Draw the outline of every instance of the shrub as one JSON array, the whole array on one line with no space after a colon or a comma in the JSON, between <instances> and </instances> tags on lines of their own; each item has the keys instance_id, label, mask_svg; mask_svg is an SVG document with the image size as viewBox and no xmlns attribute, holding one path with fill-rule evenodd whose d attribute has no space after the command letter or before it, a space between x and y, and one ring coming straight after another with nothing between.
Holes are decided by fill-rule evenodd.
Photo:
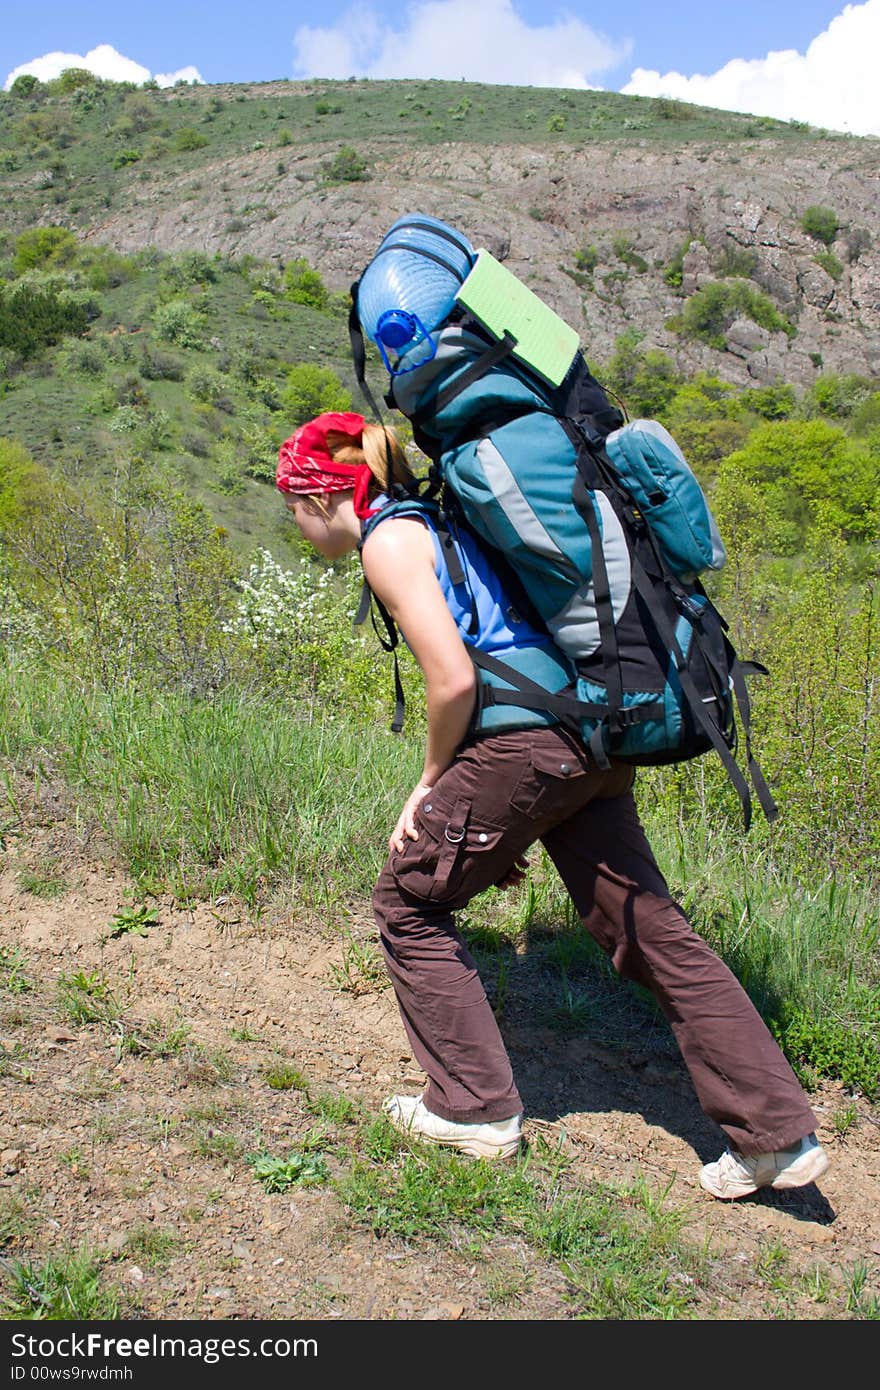
<instances>
[{"instance_id":1,"label":"shrub","mask_svg":"<svg viewBox=\"0 0 880 1390\"><path fill-rule=\"evenodd\" d=\"M582 246L575 254L575 264L578 270L591 274L595 269L599 261L599 252L594 243L588 246Z\"/></svg>"},{"instance_id":2,"label":"shrub","mask_svg":"<svg viewBox=\"0 0 880 1390\"><path fill-rule=\"evenodd\" d=\"M72 291L64 283L50 277L41 277L34 271L7 286L0 283L0 345L25 358L34 356L44 347L58 342L63 337L80 335L97 312L92 300L81 292Z\"/></svg>"},{"instance_id":3,"label":"shrub","mask_svg":"<svg viewBox=\"0 0 880 1390\"><path fill-rule=\"evenodd\" d=\"M640 345L643 335L637 330L628 330L617 338L613 355L602 373L603 383L626 402L628 411L634 415L650 417L662 415L681 383L681 378L671 359L659 350L642 350Z\"/></svg>"},{"instance_id":4,"label":"shrub","mask_svg":"<svg viewBox=\"0 0 880 1390\"><path fill-rule=\"evenodd\" d=\"M318 272L310 266L306 258L297 258L285 265L283 281L284 285L284 297L293 302L320 310L326 310L329 299L329 294Z\"/></svg>"},{"instance_id":5,"label":"shrub","mask_svg":"<svg viewBox=\"0 0 880 1390\"><path fill-rule=\"evenodd\" d=\"M343 146L332 160L323 162L322 171L325 182L348 182L368 180L371 176L366 161L352 146Z\"/></svg>"},{"instance_id":6,"label":"shrub","mask_svg":"<svg viewBox=\"0 0 880 1390\"><path fill-rule=\"evenodd\" d=\"M140 366L140 375L148 380L167 380L179 382L184 378L184 366L180 359L151 345L145 345L143 349Z\"/></svg>"},{"instance_id":7,"label":"shrub","mask_svg":"<svg viewBox=\"0 0 880 1390\"><path fill-rule=\"evenodd\" d=\"M613 237L612 248L617 258L624 264L640 273L648 271L648 266L643 257L636 252L631 236L627 233L618 233Z\"/></svg>"},{"instance_id":8,"label":"shrub","mask_svg":"<svg viewBox=\"0 0 880 1390\"><path fill-rule=\"evenodd\" d=\"M203 318L188 300L181 298L173 298L157 309L154 315L154 324L159 337L182 348L199 349L204 346L202 334Z\"/></svg>"},{"instance_id":9,"label":"shrub","mask_svg":"<svg viewBox=\"0 0 880 1390\"><path fill-rule=\"evenodd\" d=\"M113 161L113 169L120 169L136 162L139 162L142 156L140 151L134 148L128 148L119 152L115 157Z\"/></svg>"},{"instance_id":10,"label":"shrub","mask_svg":"<svg viewBox=\"0 0 880 1390\"><path fill-rule=\"evenodd\" d=\"M827 247L835 241L840 224L836 213L831 209L816 205L807 208L801 218L801 228L809 236L824 243Z\"/></svg>"},{"instance_id":11,"label":"shrub","mask_svg":"<svg viewBox=\"0 0 880 1390\"><path fill-rule=\"evenodd\" d=\"M281 403L289 418L289 424L295 428L318 414L329 411L345 411L351 409L351 397L335 373L331 369L308 363L292 365L287 372L287 386L280 394Z\"/></svg>"},{"instance_id":12,"label":"shrub","mask_svg":"<svg viewBox=\"0 0 880 1390\"><path fill-rule=\"evenodd\" d=\"M13 267L17 275L32 269L41 269L51 265L69 265L76 256L78 245L75 235L63 226L52 225L28 229L20 234L16 240Z\"/></svg>"},{"instance_id":13,"label":"shrub","mask_svg":"<svg viewBox=\"0 0 880 1390\"><path fill-rule=\"evenodd\" d=\"M547 121L547 127L548 132L560 132L564 130L566 125L566 116L561 113L554 113Z\"/></svg>"},{"instance_id":14,"label":"shrub","mask_svg":"<svg viewBox=\"0 0 880 1390\"><path fill-rule=\"evenodd\" d=\"M203 148L209 144L207 137L192 127L183 126L176 131L173 138L173 149L177 152L192 152Z\"/></svg>"},{"instance_id":15,"label":"shrub","mask_svg":"<svg viewBox=\"0 0 880 1390\"><path fill-rule=\"evenodd\" d=\"M679 322L673 326L686 336L698 339L722 350L726 347L724 334L736 318L744 316L772 332L784 331L791 338L797 331L788 319L780 314L767 295L742 280L720 282L712 282L704 286L687 300Z\"/></svg>"},{"instance_id":16,"label":"shrub","mask_svg":"<svg viewBox=\"0 0 880 1390\"><path fill-rule=\"evenodd\" d=\"M100 85L100 80L90 70L83 68L71 67L63 70L58 78L48 84L51 91L63 95L71 94L78 89L92 87Z\"/></svg>"},{"instance_id":17,"label":"shrub","mask_svg":"<svg viewBox=\"0 0 880 1390\"><path fill-rule=\"evenodd\" d=\"M819 252L813 259L833 280L839 281L843 273L843 266L839 259L830 251Z\"/></svg>"},{"instance_id":18,"label":"shrub","mask_svg":"<svg viewBox=\"0 0 880 1390\"><path fill-rule=\"evenodd\" d=\"M194 399L205 404L218 405L224 400L229 387L228 377L206 364L199 364L191 369L186 382L188 394Z\"/></svg>"},{"instance_id":19,"label":"shrub","mask_svg":"<svg viewBox=\"0 0 880 1390\"><path fill-rule=\"evenodd\" d=\"M673 288L680 288L683 281L683 261L694 238L688 237L681 245L663 270L663 280Z\"/></svg>"}]
</instances>

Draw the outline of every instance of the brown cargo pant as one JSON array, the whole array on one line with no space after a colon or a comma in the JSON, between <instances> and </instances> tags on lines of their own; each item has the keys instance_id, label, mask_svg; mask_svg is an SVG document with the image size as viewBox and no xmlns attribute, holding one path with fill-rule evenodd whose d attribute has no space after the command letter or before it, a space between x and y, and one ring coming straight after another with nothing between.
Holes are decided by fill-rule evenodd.
<instances>
[{"instance_id":1,"label":"brown cargo pant","mask_svg":"<svg viewBox=\"0 0 880 1390\"><path fill-rule=\"evenodd\" d=\"M633 769L620 764L599 772L581 743L556 727L489 735L465 745L418 809L418 837L390 856L375 887L373 902L383 950L412 1052L429 1079L423 1098L429 1110L445 1119L468 1123L499 1121L523 1110L503 1041L473 960L456 929L453 914L478 893L499 881L533 842L543 841L584 923L621 975L649 988L670 1022L704 1111L719 1124L733 1147L749 1156L792 1146L817 1127L798 1081L737 979L693 930L670 894L641 827L632 793Z\"/></svg>"}]
</instances>

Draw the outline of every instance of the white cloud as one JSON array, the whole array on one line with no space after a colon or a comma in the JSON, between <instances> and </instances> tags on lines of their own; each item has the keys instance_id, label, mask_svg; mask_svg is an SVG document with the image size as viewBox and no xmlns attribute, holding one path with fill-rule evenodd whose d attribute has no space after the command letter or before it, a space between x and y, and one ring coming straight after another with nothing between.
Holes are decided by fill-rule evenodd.
<instances>
[{"instance_id":1,"label":"white cloud","mask_svg":"<svg viewBox=\"0 0 880 1390\"><path fill-rule=\"evenodd\" d=\"M503 84L585 88L592 85L588 78L624 62L633 48L630 41L615 42L569 15L532 27L516 13L512 0L423 0L407 8L396 30L367 5L355 5L330 28L300 26L294 38L296 76L397 78L412 77L472 80Z\"/></svg>"},{"instance_id":2,"label":"white cloud","mask_svg":"<svg viewBox=\"0 0 880 1390\"><path fill-rule=\"evenodd\" d=\"M864 135L880 135L880 84L878 80L878 56L880 52L880 0L868 0L862 5L847 5L811 43L803 55L795 50L772 51L760 60L733 59L714 74L686 76L678 72L661 73L640 68L635 70L622 92L652 97L667 96L704 105L786 119L799 119L820 127Z\"/></svg>"},{"instance_id":3,"label":"white cloud","mask_svg":"<svg viewBox=\"0 0 880 1390\"><path fill-rule=\"evenodd\" d=\"M84 55L54 51L19 65L8 74L3 87L8 90L18 75L28 73L45 82L57 78L66 68L83 68L104 79L115 81L129 81L140 85L153 76L148 68L121 54L109 44L100 44ZM189 66L169 74L155 74L155 78L161 88L171 86L178 80L202 82L202 78L195 66Z\"/></svg>"}]
</instances>

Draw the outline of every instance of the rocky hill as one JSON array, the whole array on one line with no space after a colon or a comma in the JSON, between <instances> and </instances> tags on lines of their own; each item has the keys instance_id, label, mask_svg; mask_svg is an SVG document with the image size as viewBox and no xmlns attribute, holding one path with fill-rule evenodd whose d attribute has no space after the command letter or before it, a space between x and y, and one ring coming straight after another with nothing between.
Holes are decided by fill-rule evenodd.
<instances>
[{"instance_id":1,"label":"rocky hill","mask_svg":"<svg viewBox=\"0 0 880 1390\"><path fill-rule=\"evenodd\" d=\"M784 380L807 385L822 371L880 374L880 142L613 94L482 88L450 83L319 84L285 83L127 95L127 109L149 126L148 97L167 141L181 121L197 122L204 149L182 156L155 139L152 159L127 114L94 128L92 150L122 129L137 147L116 156L102 202L73 201L61 177L24 163L4 178L9 194L33 208L32 221L61 222L89 238L128 252L150 245L169 251L187 248L280 260L305 255L333 289L347 289L396 215L418 209L450 220L502 259L580 331L588 356L602 360L625 329L644 333L643 346L663 349L686 371L708 369L738 384ZM769 317L746 309L684 337L673 325L695 294L710 285L739 279L766 298ZM330 177L343 140L355 140L364 178ZM803 230L803 215L815 205L835 213L838 226L824 240ZM14 138L16 126L5 97L3 131ZM76 129L77 111L64 116Z\"/></svg>"}]
</instances>

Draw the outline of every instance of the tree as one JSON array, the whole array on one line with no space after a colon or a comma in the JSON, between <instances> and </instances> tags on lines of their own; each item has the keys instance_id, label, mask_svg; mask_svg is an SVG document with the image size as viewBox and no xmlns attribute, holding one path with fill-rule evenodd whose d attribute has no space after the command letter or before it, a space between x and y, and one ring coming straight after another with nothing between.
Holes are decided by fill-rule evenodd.
<instances>
[{"instance_id":1,"label":"tree","mask_svg":"<svg viewBox=\"0 0 880 1390\"><path fill-rule=\"evenodd\" d=\"M26 98L30 97L34 94L34 90L40 85L39 80L35 75L28 73L23 73L18 76L11 85L10 89L10 95L19 98Z\"/></svg>"}]
</instances>

